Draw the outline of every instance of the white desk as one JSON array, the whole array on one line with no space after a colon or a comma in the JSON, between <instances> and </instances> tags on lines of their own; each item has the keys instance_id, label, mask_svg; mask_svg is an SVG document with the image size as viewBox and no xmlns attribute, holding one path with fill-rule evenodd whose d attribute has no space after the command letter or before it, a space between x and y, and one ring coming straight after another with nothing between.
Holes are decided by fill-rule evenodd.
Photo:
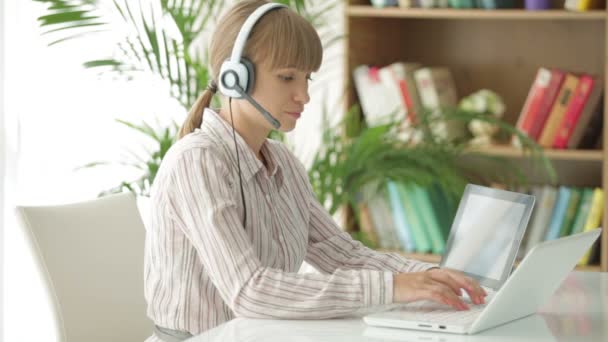
<instances>
[{"instance_id":1,"label":"white desk","mask_svg":"<svg viewBox=\"0 0 608 342\"><path fill-rule=\"evenodd\" d=\"M188 342L244 342L248 341L281 342L310 342L341 341L345 342L398 341L426 342L431 341L445 342L510 341L518 340L531 341L608 341L608 273L584 272L572 272L556 292L549 302L545 304L537 314L487 330L475 335L457 335L442 333L421 332L410 330L371 327L366 325L359 316L341 319L311 321L297 320L262 320L238 318L226 323L188 340Z\"/></svg>"}]
</instances>

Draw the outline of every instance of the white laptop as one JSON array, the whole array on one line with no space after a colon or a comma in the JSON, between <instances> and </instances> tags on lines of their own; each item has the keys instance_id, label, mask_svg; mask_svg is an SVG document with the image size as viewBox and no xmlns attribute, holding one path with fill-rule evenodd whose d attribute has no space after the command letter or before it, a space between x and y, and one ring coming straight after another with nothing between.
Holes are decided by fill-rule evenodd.
<instances>
[{"instance_id":1,"label":"white laptop","mask_svg":"<svg viewBox=\"0 0 608 342\"><path fill-rule=\"evenodd\" d=\"M513 274L509 277L521 238L528 222L533 199L522 197L527 195L506 192L475 186L467 186L451 230L447 248L441 262L441 266L460 270L480 281L483 286L492 292L483 305L469 304L470 311L458 311L446 305L427 301L422 301L400 305L389 310L368 315L363 318L366 323L373 326L389 327L466 334L473 334L534 313L553 293L601 233L599 228L592 231L541 243L533 248L523 260ZM494 234L481 238L475 235L484 229L478 223L491 224ZM494 262L475 263L483 256L491 258ZM495 246L487 252L485 246L489 244ZM497 233L500 229L510 232L510 236L503 232ZM516 203L524 203L524 208L519 207ZM512 202L510 205L500 201ZM475 196L482 193L481 197Z\"/></svg>"}]
</instances>

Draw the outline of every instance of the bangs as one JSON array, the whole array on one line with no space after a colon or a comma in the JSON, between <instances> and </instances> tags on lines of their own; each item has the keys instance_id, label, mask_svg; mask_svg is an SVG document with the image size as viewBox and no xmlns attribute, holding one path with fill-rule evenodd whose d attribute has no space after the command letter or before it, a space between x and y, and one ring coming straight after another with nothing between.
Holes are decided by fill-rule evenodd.
<instances>
[{"instance_id":1,"label":"bangs","mask_svg":"<svg viewBox=\"0 0 608 342\"><path fill-rule=\"evenodd\" d=\"M320 68L323 52L320 38L312 25L297 13L287 9L281 9L267 13L264 17L254 28L247 46L245 55L255 63L265 62L272 69L292 67L302 71L315 72Z\"/></svg>"}]
</instances>

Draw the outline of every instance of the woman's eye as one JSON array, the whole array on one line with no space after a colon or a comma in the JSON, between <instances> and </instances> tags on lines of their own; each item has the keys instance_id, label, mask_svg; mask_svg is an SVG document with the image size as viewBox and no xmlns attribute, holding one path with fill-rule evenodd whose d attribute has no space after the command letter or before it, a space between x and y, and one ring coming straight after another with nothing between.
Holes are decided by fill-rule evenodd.
<instances>
[{"instance_id":1,"label":"woman's eye","mask_svg":"<svg viewBox=\"0 0 608 342\"><path fill-rule=\"evenodd\" d=\"M285 81L289 81L293 80L293 77L291 76L287 76L281 75L278 77Z\"/></svg>"}]
</instances>

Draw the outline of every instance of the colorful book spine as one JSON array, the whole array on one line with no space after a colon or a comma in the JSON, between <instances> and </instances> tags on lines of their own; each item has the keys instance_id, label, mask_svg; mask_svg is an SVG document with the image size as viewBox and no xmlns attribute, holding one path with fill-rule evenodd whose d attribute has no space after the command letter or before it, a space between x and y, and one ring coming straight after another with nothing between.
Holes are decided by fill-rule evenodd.
<instances>
[{"instance_id":1,"label":"colorful book spine","mask_svg":"<svg viewBox=\"0 0 608 342\"><path fill-rule=\"evenodd\" d=\"M553 240L559 238L560 228L565 218L568 204L571 194L571 189L564 186L560 186L558 190L558 194L557 199L551 218L550 224L546 235L544 240Z\"/></svg>"},{"instance_id":2,"label":"colorful book spine","mask_svg":"<svg viewBox=\"0 0 608 342\"><path fill-rule=\"evenodd\" d=\"M565 114L571 99L571 98L575 91L579 81L579 77L572 74L567 74L561 89L544 126L541 133L538 143L542 146L547 148L551 148L556 134L560 124Z\"/></svg>"},{"instance_id":3,"label":"colorful book spine","mask_svg":"<svg viewBox=\"0 0 608 342\"><path fill-rule=\"evenodd\" d=\"M529 229L531 229L526 245L526 254L536 245L542 241L546 233L557 198L557 191L553 186L545 185L542 189L542 195L538 201L538 205L537 207L538 211L534 216Z\"/></svg>"},{"instance_id":4,"label":"colorful book spine","mask_svg":"<svg viewBox=\"0 0 608 342\"><path fill-rule=\"evenodd\" d=\"M529 136L531 132L533 122L542 103L550 83L551 77L551 71L545 68L539 68L534 81L530 89L522 110L515 127L521 132ZM513 137L512 143L516 146L520 146L519 139Z\"/></svg>"},{"instance_id":5,"label":"colorful book spine","mask_svg":"<svg viewBox=\"0 0 608 342\"><path fill-rule=\"evenodd\" d=\"M579 207L578 207L575 220L572 227L571 234L577 234L583 232L586 221L589 214L592 203L594 191L592 188L583 188L582 193Z\"/></svg>"},{"instance_id":6,"label":"colorful book spine","mask_svg":"<svg viewBox=\"0 0 608 342\"><path fill-rule=\"evenodd\" d=\"M536 141L540 138L541 131L545 124L558 95L565 78L565 72L555 69L551 71L551 78L545 95L534 118L532 118L532 121L529 134L530 138Z\"/></svg>"},{"instance_id":7,"label":"colorful book spine","mask_svg":"<svg viewBox=\"0 0 608 342\"><path fill-rule=\"evenodd\" d=\"M603 112L603 108L600 108L603 90L603 82L598 78L594 79L591 92L585 102L579 117L571 130L569 138L567 140L567 148L575 148L580 146L585 134L591 130L589 126L594 123L597 124L599 114L600 118Z\"/></svg>"},{"instance_id":8,"label":"colorful book spine","mask_svg":"<svg viewBox=\"0 0 608 342\"><path fill-rule=\"evenodd\" d=\"M445 249L445 241L442 236L440 227L435 214L433 208L427 189L426 189L419 185L414 185L414 197L419 205L418 207L421 213L424 224L431 241L432 252L435 254L442 255Z\"/></svg>"},{"instance_id":9,"label":"colorful book spine","mask_svg":"<svg viewBox=\"0 0 608 342\"><path fill-rule=\"evenodd\" d=\"M396 229L399 240L403 250L408 251L415 251L415 244L411 234L411 230L407 216L396 185L394 181L388 181L387 186L393 217L394 224Z\"/></svg>"},{"instance_id":10,"label":"colorful book spine","mask_svg":"<svg viewBox=\"0 0 608 342\"><path fill-rule=\"evenodd\" d=\"M422 106L427 110L432 111L433 115L441 116L443 109L456 106L458 102L456 89L452 75L449 69L444 67L439 67L435 68L422 68L415 71L414 75ZM462 121L458 120L436 120L430 127L435 137L441 140L451 140L463 136L465 132L465 127Z\"/></svg>"},{"instance_id":11,"label":"colorful book spine","mask_svg":"<svg viewBox=\"0 0 608 342\"><path fill-rule=\"evenodd\" d=\"M413 72L422 66L418 63L410 63L396 62L385 67L390 73L395 84L397 84L403 108L405 109L406 115L406 121L410 121L415 122L417 114L421 111L421 104L414 78Z\"/></svg>"},{"instance_id":12,"label":"colorful book spine","mask_svg":"<svg viewBox=\"0 0 608 342\"><path fill-rule=\"evenodd\" d=\"M565 218L559 230L560 230L559 237L564 237L570 235L574 221L581 197L581 189L572 188L571 193L566 212Z\"/></svg>"},{"instance_id":13,"label":"colorful book spine","mask_svg":"<svg viewBox=\"0 0 608 342\"><path fill-rule=\"evenodd\" d=\"M605 6L605 0L566 0L564 6L565 9L576 11L587 11L593 9L600 8L603 2Z\"/></svg>"},{"instance_id":14,"label":"colorful book spine","mask_svg":"<svg viewBox=\"0 0 608 342\"><path fill-rule=\"evenodd\" d=\"M566 112L560 124L553 142L553 147L562 149L567 147L567 144L577 123L590 96L596 84L595 80L590 75L583 75L581 78L578 86L574 94Z\"/></svg>"},{"instance_id":15,"label":"colorful book spine","mask_svg":"<svg viewBox=\"0 0 608 342\"><path fill-rule=\"evenodd\" d=\"M600 226L603 214L604 202L604 191L600 188L595 188L593 195L592 203L589 215L585 224L584 231L589 231L594 229ZM579 265L588 265L590 257L592 248L584 255L579 262Z\"/></svg>"},{"instance_id":16,"label":"colorful book spine","mask_svg":"<svg viewBox=\"0 0 608 342\"><path fill-rule=\"evenodd\" d=\"M416 251L420 253L427 253L431 251L431 241L425 230L425 225L413 194L413 187L411 184L405 185L406 184L397 183L397 184L405 210L407 216L409 221L414 241L415 241Z\"/></svg>"}]
</instances>

